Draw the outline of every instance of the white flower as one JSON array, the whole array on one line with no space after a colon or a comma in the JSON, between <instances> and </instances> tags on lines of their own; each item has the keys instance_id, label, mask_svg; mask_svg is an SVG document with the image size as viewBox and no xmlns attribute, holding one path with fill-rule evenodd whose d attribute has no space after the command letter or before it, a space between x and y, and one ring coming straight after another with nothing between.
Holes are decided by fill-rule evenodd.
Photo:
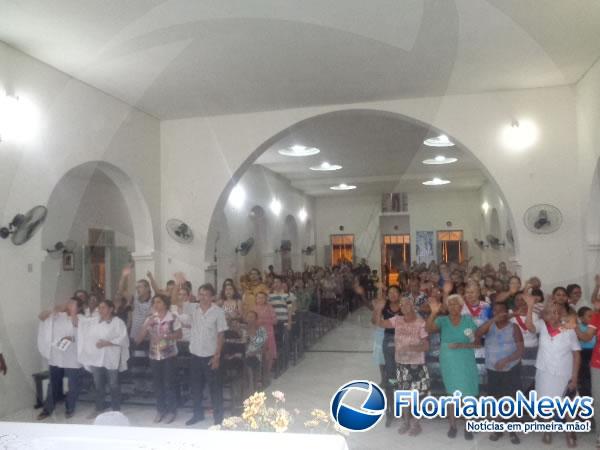
<instances>
[{"instance_id":1,"label":"white flower","mask_svg":"<svg viewBox=\"0 0 600 450\"><path fill-rule=\"evenodd\" d=\"M272 395L277 401L284 402L285 402L285 396L283 392L279 391L274 391L273 393L272 391Z\"/></svg>"},{"instance_id":2,"label":"white flower","mask_svg":"<svg viewBox=\"0 0 600 450\"><path fill-rule=\"evenodd\" d=\"M208 430L212 431L216 431L221 430L221 425L216 424L218 425L213 425L208 428Z\"/></svg>"}]
</instances>

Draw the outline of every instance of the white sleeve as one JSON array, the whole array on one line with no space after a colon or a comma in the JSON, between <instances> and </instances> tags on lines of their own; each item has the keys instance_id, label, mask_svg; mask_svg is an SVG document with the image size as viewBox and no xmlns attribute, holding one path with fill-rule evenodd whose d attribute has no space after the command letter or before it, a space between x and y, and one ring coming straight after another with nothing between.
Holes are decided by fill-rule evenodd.
<instances>
[{"instance_id":1,"label":"white sleeve","mask_svg":"<svg viewBox=\"0 0 600 450\"><path fill-rule=\"evenodd\" d=\"M577 333L573 330L568 330L570 331L571 343L570 341L571 350L574 351L581 351L581 346L576 334Z\"/></svg>"},{"instance_id":2,"label":"white sleeve","mask_svg":"<svg viewBox=\"0 0 600 450\"><path fill-rule=\"evenodd\" d=\"M217 317L217 332L223 332L228 330L228 327L225 314L223 310L221 308Z\"/></svg>"}]
</instances>

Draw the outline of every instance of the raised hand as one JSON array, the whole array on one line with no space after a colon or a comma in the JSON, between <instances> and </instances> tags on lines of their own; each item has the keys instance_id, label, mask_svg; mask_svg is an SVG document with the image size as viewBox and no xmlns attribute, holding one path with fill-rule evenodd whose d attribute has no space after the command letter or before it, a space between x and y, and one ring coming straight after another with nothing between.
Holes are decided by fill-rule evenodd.
<instances>
[{"instance_id":1,"label":"raised hand","mask_svg":"<svg viewBox=\"0 0 600 450\"><path fill-rule=\"evenodd\" d=\"M132 269L131 265L126 265L122 270L122 276L124 277L128 277L131 273Z\"/></svg>"},{"instance_id":2,"label":"raised hand","mask_svg":"<svg viewBox=\"0 0 600 450\"><path fill-rule=\"evenodd\" d=\"M454 287L454 283L450 280L446 280L444 283L443 288L443 292L445 296L447 296L453 291Z\"/></svg>"},{"instance_id":3,"label":"raised hand","mask_svg":"<svg viewBox=\"0 0 600 450\"><path fill-rule=\"evenodd\" d=\"M526 293L524 293L523 296L523 298L527 304L528 308L533 308L536 302L536 297Z\"/></svg>"},{"instance_id":4,"label":"raised hand","mask_svg":"<svg viewBox=\"0 0 600 450\"><path fill-rule=\"evenodd\" d=\"M377 299L373 301L373 304L374 310L378 311L382 311L384 308L386 303L385 299L381 298L382 299Z\"/></svg>"},{"instance_id":5,"label":"raised hand","mask_svg":"<svg viewBox=\"0 0 600 450\"><path fill-rule=\"evenodd\" d=\"M433 297L430 297L428 301L429 306L432 314L438 314L441 308L441 303L437 298Z\"/></svg>"}]
</instances>

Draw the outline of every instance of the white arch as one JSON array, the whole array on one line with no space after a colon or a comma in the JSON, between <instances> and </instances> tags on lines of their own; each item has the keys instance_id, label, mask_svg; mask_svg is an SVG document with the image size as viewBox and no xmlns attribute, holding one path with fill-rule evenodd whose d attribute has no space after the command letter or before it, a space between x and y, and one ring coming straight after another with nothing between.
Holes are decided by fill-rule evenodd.
<instances>
[{"instance_id":1,"label":"white arch","mask_svg":"<svg viewBox=\"0 0 600 450\"><path fill-rule=\"evenodd\" d=\"M134 252L141 254L151 254L155 248L155 241L151 218L148 206L139 188L123 170L105 161L90 161L70 168L57 182L48 198L48 204L67 177L75 175L83 179L86 187L96 170L103 172L118 188L126 204L130 214L134 233ZM77 208L65 209L62 223L73 223ZM50 246L55 242L47 242L48 236L46 232L42 237L42 247ZM73 201L78 205L85 190L75 193Z\"/></svg>"}]
</instances>

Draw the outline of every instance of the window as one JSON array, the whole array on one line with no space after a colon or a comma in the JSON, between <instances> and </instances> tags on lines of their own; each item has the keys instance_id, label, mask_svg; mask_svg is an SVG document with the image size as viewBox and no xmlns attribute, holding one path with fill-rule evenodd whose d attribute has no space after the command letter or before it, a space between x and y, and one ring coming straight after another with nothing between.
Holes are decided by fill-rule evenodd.
<instances>
[{"instance_id":1,"label":"window","mask_svg":"<svg viewBox=\"0 0 600 450\"><path fill-rule=\"evenodd\" d=\"M439 249L440 261L446 263L453 262L462 263L465 259L466 248L463 239L463 230L451 230L447 231L437 231L437 237Z\"/></svg>"},{"instance_id":2,"label":"window","mask_svg":"<svg viewBox=\"0 0 600 450\"><path fill-rule=\"evenodd\" d=\"M331 247L331 260L332 266L338 265L343 262L353 262L354 260L353 249L354 235L330 235Z\"/></svg>"},{"instance_id":3,"label":"window","mask_svg":"<svg viewBox=\"0 0 600 450\"><path fill-rule=\"evenodd\" d=\"M382 252L384 271L387 275L387 279L386 281L388 285L394 284L398 284L399 273L403 267L409 267L411 259L410 238L410 234L404 234L402 235L385 235L383 238L383 250Z\"/></svg>"}]
</instances>

